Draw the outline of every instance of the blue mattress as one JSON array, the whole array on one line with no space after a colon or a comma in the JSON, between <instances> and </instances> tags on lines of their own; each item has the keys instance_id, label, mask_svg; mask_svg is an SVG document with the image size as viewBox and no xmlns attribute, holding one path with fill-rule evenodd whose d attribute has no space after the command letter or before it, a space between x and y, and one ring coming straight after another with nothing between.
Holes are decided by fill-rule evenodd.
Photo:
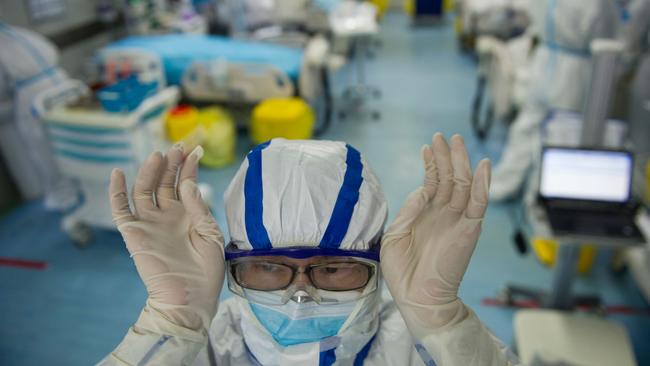
<instances>
[{"instance_id":1,"label":"blue mattress","mask_svg":"<svg viewBox=\"0 0 650 366\"><path fill-rule=\"evenodd\" d=\"M273 65L283 72L294 81L298 79L303 55L302 51L283 46L251 41L237 40L216 36L192 35L174 35L148 36L132 36L109 44L107 48L111 49L118 48L139 48L156 54L161 57L165 70L167 82L172 85L179 85L185 70L195 61L202 61L223 59L232 63L249 63L265 65Z\"/></svg>"}]
</instances>

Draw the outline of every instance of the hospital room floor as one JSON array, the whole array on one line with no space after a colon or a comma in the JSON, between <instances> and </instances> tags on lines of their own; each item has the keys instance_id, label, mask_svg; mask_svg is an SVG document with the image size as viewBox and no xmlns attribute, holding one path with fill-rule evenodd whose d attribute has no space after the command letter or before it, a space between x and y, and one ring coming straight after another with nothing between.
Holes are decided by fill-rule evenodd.
<instances>
[{"instance_id":1,"label":"hospital room floor","mask_svg":"<svg viewBox=\"0 0 650 366\"><path fill-rule=\"evenodd\" d=\"M60 214L45 212L39 201L25 204L0 219L0 258L14 258L46 263L46 269L26 268L0 264L0 365L87 365L98 361L114 348L137 317L147 295L117 231L94 230L94 242L85 249L77 249L59 228ZM439 27L411 28L406 17L400 14L390 14L385 20L380 38L383 46L367 65L368 80L382 90L383 98L371 104L382 112L382 120L374 121L369 118L353 118L334 122L322 138L344 140L362 151L379 176L389 202L391 220L409 192L420 184L423 175L419 155L420 146L428 142L433 132L440 131L448 137L457 132L464 136L474 165L485 155L497 161L506 136L502 125L493 130L487 143L480 143L472 134L469 122L470 105L474 91L476 64L471 58L458 52L451 23ZM531 255L523 257L515 252L511 239L513 228L507 204L492 204L488 211L480 241L461 289L461 297L506 345L513 342L512 321L514 310L484 306L483 299L496 297L503 285L511 282L547 289L553 274ZM607 253L602 252L594 273L577 279L573 290L600 294L607 304L648 308L629 275L612 276L606 266ZM240 135L237 162L222 170L201 170L200 180L212 184L215 215L222 228L226 228L221 195L249 147L248 139ZM650 316L615 315L609 318L623 323L629 331L639 364L650 365ZM343 85L349 75L343 71L334 78L335 85ZM231 296L225 289L221 297Z\"/></svg>"}]
</instances>

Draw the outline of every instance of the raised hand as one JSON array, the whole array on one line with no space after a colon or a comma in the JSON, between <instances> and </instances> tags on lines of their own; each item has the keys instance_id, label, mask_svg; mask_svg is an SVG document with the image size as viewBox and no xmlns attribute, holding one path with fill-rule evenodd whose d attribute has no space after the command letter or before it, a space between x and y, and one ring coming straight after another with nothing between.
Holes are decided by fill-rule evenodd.
<instances>
[{"instance_id":1,"label":"raised hand","mask_svg":"<svg viewBox=\"0 0 650 366\"><path fill-rule=\"evenodd\" d=\"M409 195L395 220L389 227L382 240L381 259L382 272L392 295L411 332L417 337L418 333L440 328L462 321L469 312L457 296L460 284L476 245L480 232L482 220L487 207L490 172L490 162L486 159L480 162L473 177L469 160L462 138L456 135L451 138L451 149L441 134L435 134L430 145L426 145L421 149L425 170L424 184Z\"/></svg>"},{"instance_id":2,"label":"raised hand","mask_svg":"<svg viewBox=\"0 0 650 366\"><path fill-rule=\"evenodd\" d=\"M186 157L181 145L174 145L164 157L159 151L151 154L139 170L132 192L132 211L129 201L124 173L117 169L112 172L109 190L113 219L125 242L128 250L146 287L149 297L147 303L148 310L179 326L194 330L207 329L216 312L218 297L223 284L225 267L223 254L224 240L220 229L202 199L196 181L199 160L203 152L199 146Z\"/></svg>"}]
</instances>

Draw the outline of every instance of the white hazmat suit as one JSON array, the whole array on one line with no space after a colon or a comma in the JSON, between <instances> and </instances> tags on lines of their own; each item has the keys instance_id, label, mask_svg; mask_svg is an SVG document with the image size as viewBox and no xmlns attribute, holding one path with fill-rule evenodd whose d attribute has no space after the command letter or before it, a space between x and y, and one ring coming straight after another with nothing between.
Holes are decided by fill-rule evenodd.
<instances>
[{"instance_id":1,"label":"white hazmat suit","mask_svg":"<svg viewBox=\"0 0 650 366\"><path fill-rule=\"evenodd\" d=\"M47 194L46 205L53 208L61 208L71 203L56 166L44 126L34 113L32 106L35 95L54 86L66 79L65 73L57 67L58 55L53 45L43 37L31 31L0 23L0 147L8 165L9 171L24 199L35 199Z\"/></svg>"},{"instance_id":2,"label":"white hazmat suit","mask_svg":"<svg viewBox=\"0 0 650 366\"><path fill-rule=\"evenodd\" d=\"M517 193L526 179L529 167L534 160L541 147L541 125L551 110L565 110L582 112L591 76L591 64L590 45L592 40L600 38L615 38L618 24L618 12L614 2L607 0L545 0L532 2L533 23L541 40L532 61L528 95L523 107L509 130L508 139L500 160L494 171L490 195L492 200L501 200L511 197Z\"/></svg>"},{"instance_id":3,"label":"white hazmat suit","mask_svg":"<svg viewBox=\"0 0 650 366\"><path fill-rule=\"evenodd\" d=\"M238 296L220 303L214 319L210 313L215 305L196 285L210 289L224 279L211 269L223 263L223 242L216 224L202 204L194 179L198 152L191 153L180 170L180 203L166 189L176 175L180 152L172 150L164 157L154 154L145 164L134 187L133 199L137 214L130 212L123 175L116 171L112 177L111 194L114 218L149 292L149 300L138 321L111 355L102 361L101 365L396 365L513 365L517 361L485 328L475 314L457 298L457 290L474 248L487 202L489 162L480 163L473 178L462 139L458 136L451 139L451 150L441 135L435 135L432 146L427 145L421 150L427 174L424 184L412 194L382 239L380 275L385 277L396 303L376 291L356 301L336 335L315 341L283 346L276 341L249 300ZM231 245L242 251L269 251L281 256L284 250L327 251L339 253L369 253L377 249L387 215L387 204L376 177L359 151L343 142L273 140L252 149L224 195ZM329 316L338 310L330 305L321 305L311 314L298 311L299 317L286 317L285 322L309 321ZM159 167L167 165L156 195L157 207L152 204L150 192L156 191L151 166ZM173 306L178 298L169 294L179 282L187 301ZM182 217L154 226L184 206L189 218ZM187 241L191 252L198 254L181 263ZM181 275L181 265L198 269ZM159 262L167 263L168 271L161 273ZM297 328L295 337L310 336ZM188 311L191 307L199 317L193 319ZM154 250L153 245L169 247ZM150 231L151 239L142 239Z\"/></svg>"},{"instance_id":4,"label":"white hazmat suit","mask_svg":"<svg viewBox=\"0 0 650 366\"><path fill-rule=\"evenodd\" d=\"M637 154L636 161L641 167L650 156L650 83L647 82L650 78L650 0L634 0L629 4L626 15L627 20L621 30L620 36L626 44L627 51L625 60L629 66L635 67L635 76L630 86L631 92L629 96L628 106L629 110L628 119L630 123L630 130L629 134L634 145L634 149Z\"/></svg>"}]
</instances>

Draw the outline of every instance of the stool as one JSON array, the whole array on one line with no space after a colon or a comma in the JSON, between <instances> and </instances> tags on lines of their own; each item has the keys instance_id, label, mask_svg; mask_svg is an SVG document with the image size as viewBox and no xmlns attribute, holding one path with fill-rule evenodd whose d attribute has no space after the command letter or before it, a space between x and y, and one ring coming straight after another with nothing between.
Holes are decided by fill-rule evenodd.
<instances>
[{"instance_id":1,"label":"stool","mask_svg":"<svg viewBox=\"0 0 650 366\"><path fill-rule=\"evenodd\" d=\"M610 365L625 366L636 366L634 355L629 337L625 329L617 323L586 314L574 314L553 310L521 310L514 316L514 329L516 346L522 362L528 365L544 365L548 364L604 366Z\"/></svg>"}]
</instances>

